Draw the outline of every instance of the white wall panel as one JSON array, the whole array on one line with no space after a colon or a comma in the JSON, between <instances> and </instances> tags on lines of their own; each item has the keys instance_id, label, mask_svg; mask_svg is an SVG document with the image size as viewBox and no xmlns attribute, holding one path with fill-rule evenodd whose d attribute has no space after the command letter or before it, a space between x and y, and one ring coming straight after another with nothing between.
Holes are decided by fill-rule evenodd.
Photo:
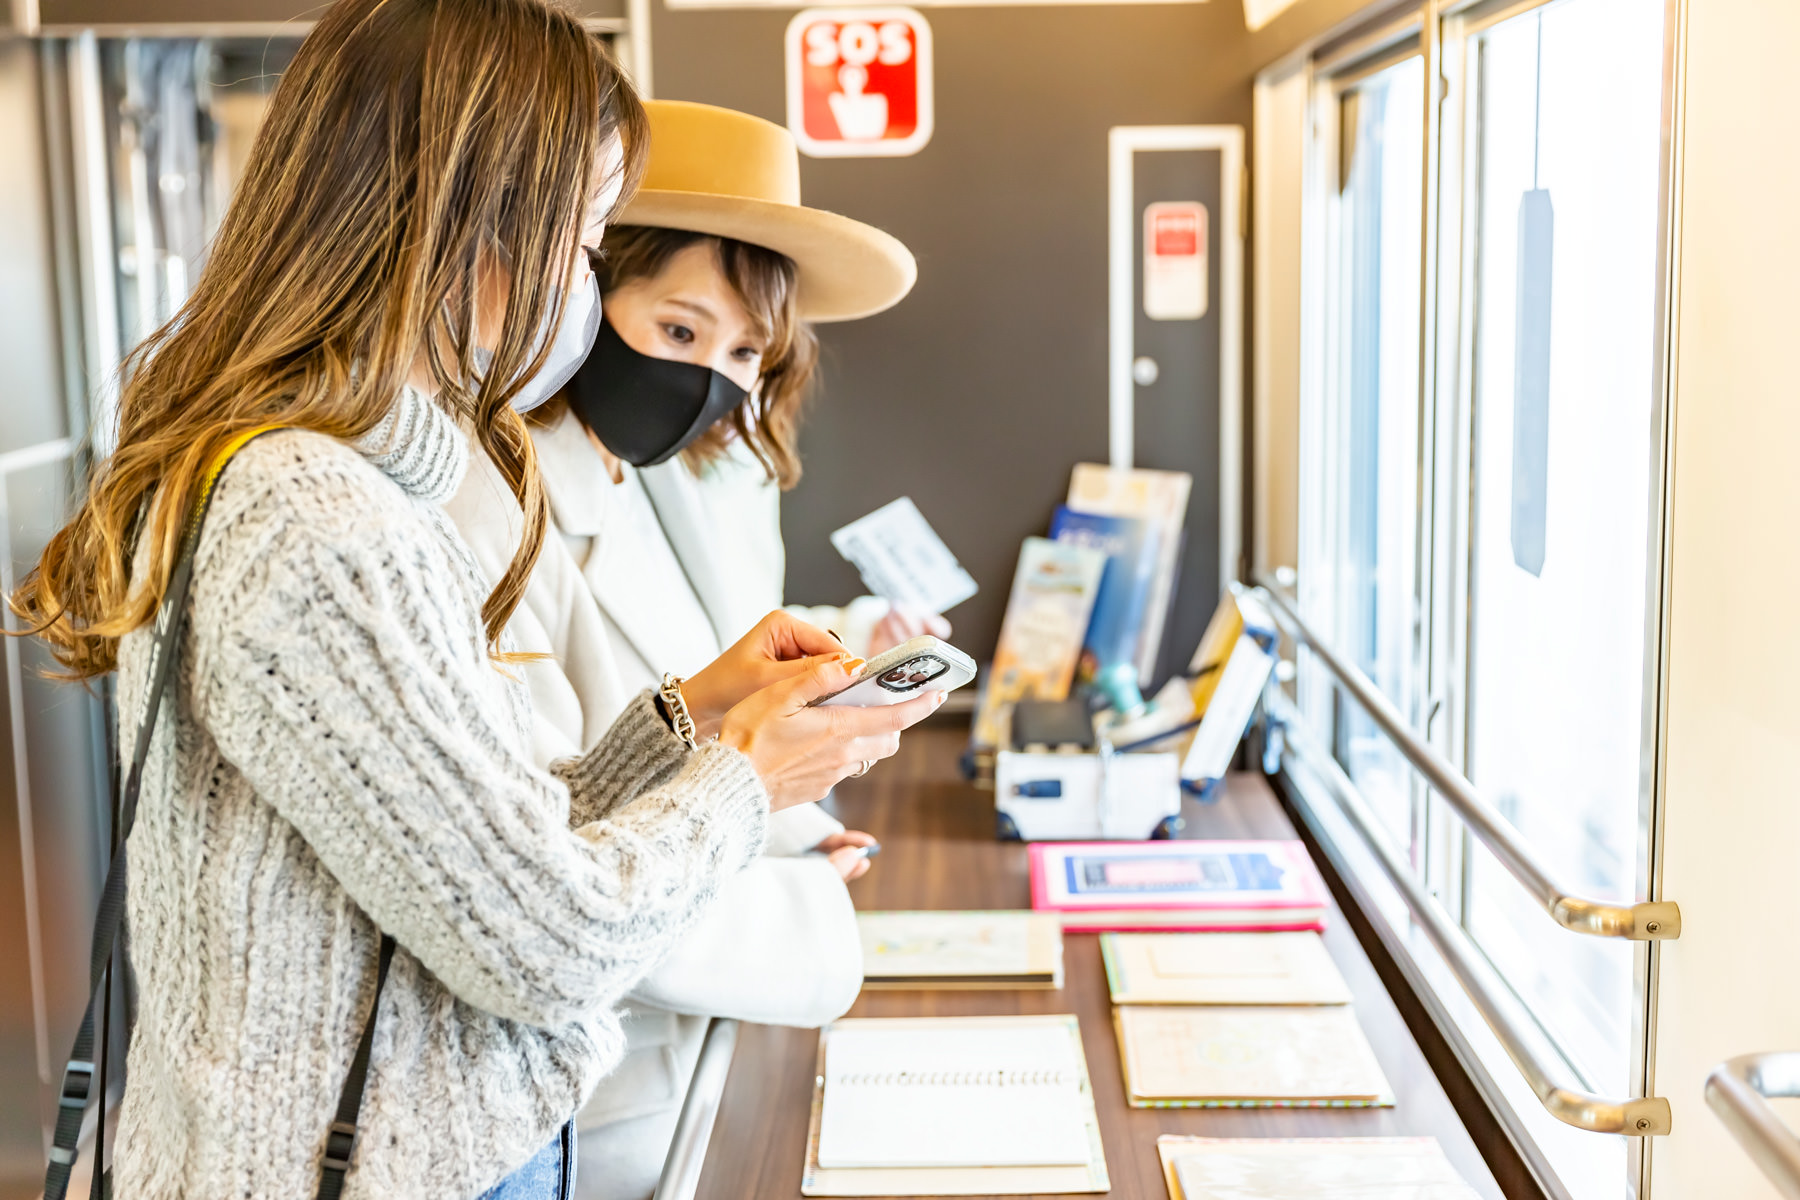
<instances>
[{"instance_id":1,"label":"white wall panel","mask_svg":"<svg viewBox=\"0 0 1800 1200\"><path fill-rule=\"evenodd\" d=\"M1691 0L1687 14L1677 257L1670 577L1664 755L1663 896L1682 905L1683 935L1662 945L1655 1086L1674 1106L1674 1133L1654 1145L1651 1178L1654 1200L1759 1200L1776 1195L1703 1103L1703 1077L1720 1060L1743 1053L1800 1048L1800 937L1796 866L1800 859L1800 636L1795 619L1800 586L1800 468L1800 402L1796 402L1795 329L1800 322L1800 166L1788 126L1800 10L1791 0Z\"/></svg>"}]
</instances>

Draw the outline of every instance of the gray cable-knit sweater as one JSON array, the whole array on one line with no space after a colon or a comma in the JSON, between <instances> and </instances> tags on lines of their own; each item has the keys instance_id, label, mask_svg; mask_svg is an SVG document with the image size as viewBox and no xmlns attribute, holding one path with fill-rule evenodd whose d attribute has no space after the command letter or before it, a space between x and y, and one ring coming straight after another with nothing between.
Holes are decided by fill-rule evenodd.
<instances>
[{"instance_id":1,"label":"gray cable-knit sweater","mask_svg":"<svg viewBox=\"0 0 1800 1200\"><path fill-rule=\"evenodd\" d=\"M769 800L747 758L716 744L689 755L641 695L591 754L543 774L527 760L528 692L487 658L480 608L489 586L438 505L456 489L468 460L464 436L435 404L408 391L387 423L355 447L310 432L274 432L242 449L221 480L199 547L188 634L151 754L129 856L129 943L140 994L116 1156L117 1194L137 1200L183 1197L301 1198L313 1195L336 1100L373 994L379 926L399 943L383 999L348 1196L446 1199L478 1195L544 1146L623 1051L614 1003L664 953L726 876L760 853ZM150 631L123 639L118 697L126 756L142 710Z\"/></svg>"}]
</instances>

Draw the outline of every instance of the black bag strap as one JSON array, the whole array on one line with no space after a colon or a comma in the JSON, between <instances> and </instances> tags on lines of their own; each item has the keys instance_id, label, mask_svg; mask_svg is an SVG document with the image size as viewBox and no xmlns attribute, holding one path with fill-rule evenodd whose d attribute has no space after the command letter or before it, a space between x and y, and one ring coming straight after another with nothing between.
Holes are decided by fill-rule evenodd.
<instances>
[{"instance_id":1,"label":"black bag strap","mask_svg":"<svg viewBox=\"0 0 1800 1200\"><path fill-rule=\"evenodd\" d=\"M90 957L90 995L63 1074L43 1194L45 1200L65 1200L78 1152L79 1137L90 1100L101 1101L96 1154L104 1143L105 1034L96 1053L95 1020L99 1010L104 1031L111 998L110 967L124 913L126 876L124 848L135 821L144 768L186 620L199 534L219 478L232 457L247 443L282 426L261 426L235 436L221 452L203 479L159 613L148 673L148 690L131 763L114 810L113 848L96 915ZM335 1120L330 1129L317 1200L338 1200L354 1147L381 994L395 948L392 937L382 935L376 993L340 1097ZM110 1194L110 1176L96 1166L91 1195ZM97 1060L102 1088L94 1088Z\"/></svg>"},{"instance_id":2,"label":"black bag strap","mask_svg":"<svg viewBox=\"0 0 1800 1200\"><path fill-rule=\"evenodd\" d=\"M395 949L394 939L384 934L381 940L375 996L356 1051L342 1088L335 1120L329 1128L326 1153L316 1200L338 1200L344 1186L358 1131L358 1118L367 1076L380 999Z\"/></svg>"}]
</instances>

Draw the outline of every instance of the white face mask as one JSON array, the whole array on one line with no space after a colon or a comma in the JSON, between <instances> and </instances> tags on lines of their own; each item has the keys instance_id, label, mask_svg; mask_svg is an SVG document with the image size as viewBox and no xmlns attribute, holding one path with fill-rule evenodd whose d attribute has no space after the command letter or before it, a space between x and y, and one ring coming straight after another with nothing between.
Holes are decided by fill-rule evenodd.
<instances>
[{"instance_id":1,"label":"white face mask","mask_svg":"<svg viewBox=\"0 0 1800 1200\"><path fill-rule=\"evenodd\" d=\"M534 409L554 396L575 373L586 359L596 339L601 321L602 300L597 282L591 273L584 273L584 279L568 294L560 328L543 364L512 398L511 405L520 414ZM491 361L491 352L477 346L473 355L478 368L484 375ZM534 352L543 342L549 316L547 312L534 342Z\"/></svg>"}]
</instances>

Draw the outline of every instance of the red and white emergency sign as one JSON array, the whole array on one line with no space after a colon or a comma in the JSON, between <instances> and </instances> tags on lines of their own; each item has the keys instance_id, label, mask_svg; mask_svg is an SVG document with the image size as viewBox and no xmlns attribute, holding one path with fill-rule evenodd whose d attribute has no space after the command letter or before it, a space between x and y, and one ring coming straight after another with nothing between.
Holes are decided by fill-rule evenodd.
<instances>
[{"instance_id":1,"label":"red and white emergency sign","mask_svg":"<svg viewBox=\"0 0 1800 1200\"><path fill-rule=\"evenodd\" d=\"M1144 207L1143 266L1142 282L1144 315L1151 320L1181 320L1202 318L1208 310L1208 213L1205 205L1195 202L1156 202Z\"/></svg>"},{"instance_id":2,"label":"red and white emergency sign","mask_svg":"<svg viewBox=\"0 0 1800 1200\"><path fill-rule=\"evenodd\" d=\"M919 11L901 7L802 10L788 25L786 56L788 126L804 154L820 157L901 156L914 154L930 140L933 124L931 29Z\"/></svg>"}]
</instances>

